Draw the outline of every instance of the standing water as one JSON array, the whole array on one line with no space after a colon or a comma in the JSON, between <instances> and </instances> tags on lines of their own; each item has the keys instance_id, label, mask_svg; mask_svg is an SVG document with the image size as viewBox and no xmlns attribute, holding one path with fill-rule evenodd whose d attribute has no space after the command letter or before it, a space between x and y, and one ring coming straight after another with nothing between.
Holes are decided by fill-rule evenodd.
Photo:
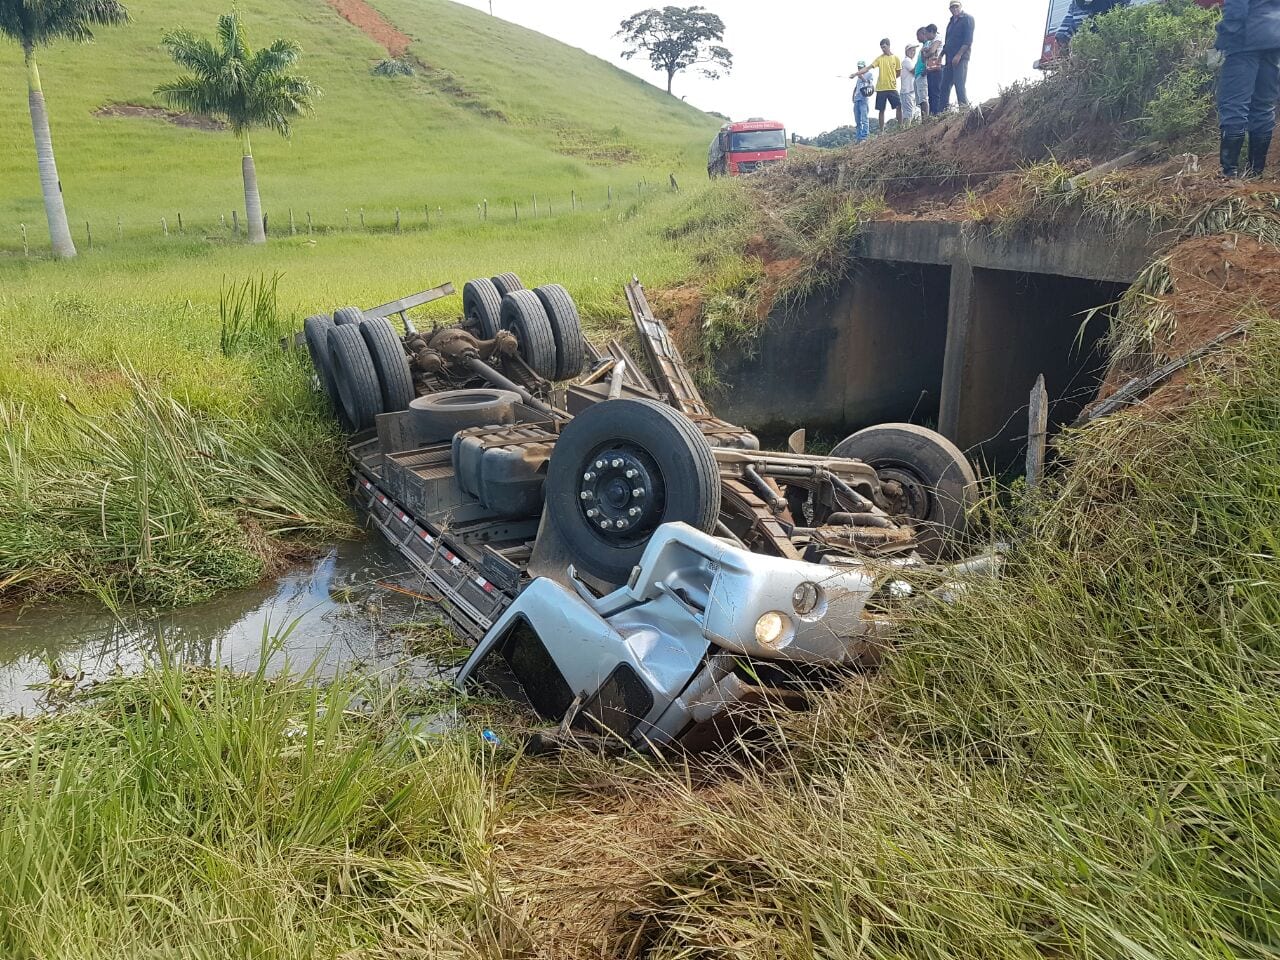
<instances>
[{"instance_id":1,"label":"standing water","mask_svg":"<svg viewBox=\"0 0 1280 960\"><path fill-rule=\"evenodd\" d=\"M207 666L219 663L238 670L256 669L264 636L287 633L269 665L276 672L287 662L293 670L316 665L319 675L332 675L338 668L357 668L368 672L395 671L414 680L438 676L437 667L421 658L409 657L395 626L435 621L440 615L397 554L377 536L333 545L326 554L278 579L247 589L222 593L209 602L162 612L114 614L88 601L41 604L0 612L0 713L32 712L48 703L47 683L53 675L73 677L87 684L120 672L131 673L156 660L161 648L187 664Z\"/></svg>"}]
</instances>

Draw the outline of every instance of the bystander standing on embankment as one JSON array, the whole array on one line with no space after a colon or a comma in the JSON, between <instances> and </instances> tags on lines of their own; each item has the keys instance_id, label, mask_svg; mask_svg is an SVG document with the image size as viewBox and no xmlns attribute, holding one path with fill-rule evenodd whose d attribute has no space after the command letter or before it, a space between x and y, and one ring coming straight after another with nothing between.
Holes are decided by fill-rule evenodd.
<instances>
[{"instance_id":1,"label":"bystander standing on embankment","mask_svg":"<svg viewBox=\"0 0 1280 960\"><path fill-rule=\"evenodd\" d=\"M1246 175L1259 176L1264 171L1276 121L1276 102L1280 94L1280 0L1226 0L1217 30L1216 49L1225 55L1218 86L1218 107L1220 131L1220 160L1223 176L1238 177L1241 151L1248 136Z\"/></svg>"}]
</instances>

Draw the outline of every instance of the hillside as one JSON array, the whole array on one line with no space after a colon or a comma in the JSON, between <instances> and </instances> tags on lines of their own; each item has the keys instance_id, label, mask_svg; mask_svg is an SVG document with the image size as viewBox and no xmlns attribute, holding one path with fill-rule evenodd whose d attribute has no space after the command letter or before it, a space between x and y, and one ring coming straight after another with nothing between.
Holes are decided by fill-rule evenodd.
<instances>
[{"instance_id":1,"label":"hillside","mask_svg":"<svg viewBox=\"0 0 1280 960\"><path fill-rule=\"evenodd\" d=\"M570 190L601 193L674 172L701 170L701 153L717 121L604 61L532 31L445 0L375 0L376 13L360 0L248 0L240 5L256 44L287 35L303 44L302 70L325 90L315 115L297 124L292 141L262 132L254 140L267 216L281 224L292 206L300 219L309 210L318 224L337 224L364 207L372 222L389 223L395 207L420 211L426 204L461 217L483 199L505 208L539 193L568 201ZM128 232L156 232L161 216L206 226L241 204L237 143L227 133L158 116L154 87L177 72L159 43L166 30L182 27L208 34L228 5L220 0L150 0L129 5L133 24L101 30L93 45L62 43L39 53L70 222L78 239L89 220L100 239L115 231L118 217ZM25 222L36 244L46 235L31 142L21 55L15 44L4 44L0 54L0 245L13 249L19 222ZM372 64L405 46L418 71L414 77L373 77Z\"/></svg>"}]
</instances>

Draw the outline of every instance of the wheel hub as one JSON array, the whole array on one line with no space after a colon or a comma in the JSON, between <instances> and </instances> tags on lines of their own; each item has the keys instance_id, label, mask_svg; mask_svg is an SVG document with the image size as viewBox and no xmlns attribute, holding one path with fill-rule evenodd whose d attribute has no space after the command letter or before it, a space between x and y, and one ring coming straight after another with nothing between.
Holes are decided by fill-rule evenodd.
<instances>
[{"instance_id":1,"label":"wheel hub","mask_svg":"<svg viewBox=\"0 0 1280 960\"><path fill-rule=\"evenodd\" d=\"M889 504L891 514L922 520L928 517L931 505L929 492L921 480L909 471L896 467L877 468L882 492Z\"/></svg>"},{"instance_id":2,"label":"wheel hub","mask_svg":"<svg viewBox=\"0 0 1280 960\"><path fill-rule=\"evenodd\" d=\"M612 541L633 539L648 532L658 525L662 507L662 484L653 461L642 451L622 446L613 446L599 451L583 464L578 487L579 505L590 527L599 535Z\"/></svg>"}]
</instances>

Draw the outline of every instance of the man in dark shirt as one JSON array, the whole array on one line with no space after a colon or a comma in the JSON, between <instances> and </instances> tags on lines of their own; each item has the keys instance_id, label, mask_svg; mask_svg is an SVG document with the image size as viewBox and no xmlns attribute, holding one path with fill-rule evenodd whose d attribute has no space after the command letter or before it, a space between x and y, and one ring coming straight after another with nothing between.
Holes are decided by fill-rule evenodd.
<instances>
[{"instance_id":1,"label":"man in dark shirt","mask_svg":"<svg viewBox=\"0 0 1280 960\"><path fill-rule=\"evenodd\" d=\"M947 26L943 53L945 60L942 83L942 109L949 108L952 88L955 88L957 103L962 107L968 106L966 83L974 31L974 17L963 12L961 0L953 0L950 4L951 19Z\"/></svg>"}]
</instances>

